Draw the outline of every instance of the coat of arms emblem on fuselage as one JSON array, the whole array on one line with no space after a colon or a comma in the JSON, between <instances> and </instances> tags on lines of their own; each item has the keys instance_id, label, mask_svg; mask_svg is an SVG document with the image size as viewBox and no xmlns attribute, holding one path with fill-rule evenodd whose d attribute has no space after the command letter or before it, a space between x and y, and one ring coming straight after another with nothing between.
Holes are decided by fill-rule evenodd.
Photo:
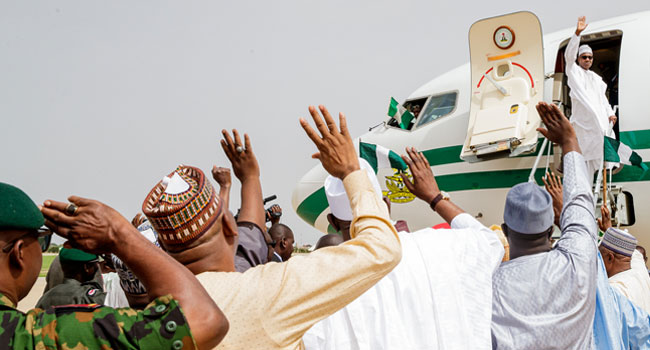
<instances>
[{"instance_id":1,"label":"coat of arms emblem on fuselage","mask_svg":"<svg viewBox=\"0 0 650 350\"><path fill-rule=\"evenodd\" d=\"M385 176L386 180L386 186L388 190L383 192L383 196L387 197L392 203L407 203L412 201L417 197L412 194L404 184L403 180L396 169L392 169L396 171L392 176ZM412 179L411 173L407 172L406 173L409 179Z\"/></svg>"}]
</instances>

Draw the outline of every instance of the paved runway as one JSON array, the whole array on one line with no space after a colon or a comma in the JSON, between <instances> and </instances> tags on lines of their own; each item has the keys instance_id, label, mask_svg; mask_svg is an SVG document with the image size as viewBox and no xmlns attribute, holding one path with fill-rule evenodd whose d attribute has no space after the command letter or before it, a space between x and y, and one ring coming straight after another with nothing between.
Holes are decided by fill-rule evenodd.
<instances>
[{"instance_id":1,"label":"paved runway","mask_svg":"<svg viewBox=\"0 0 650 350\"><path fill-rule=\"evenodd\" d=\"M19 302L18 307L19 310L24 311L28 310L34 307L37 302L42 295L46 284L45 277L38 277L36 282L30 291L30 292L24 299Z\"/></svg>"}]
</instances>

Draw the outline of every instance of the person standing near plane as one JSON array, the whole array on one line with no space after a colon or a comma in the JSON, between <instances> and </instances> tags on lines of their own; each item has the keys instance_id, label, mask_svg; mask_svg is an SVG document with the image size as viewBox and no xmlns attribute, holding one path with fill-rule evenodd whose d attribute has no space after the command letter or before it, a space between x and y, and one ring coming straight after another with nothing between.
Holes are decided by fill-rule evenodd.
<instances>
[{"instance_id":1,"label":"person standing near plane","mask_svg":"<svg viewBox=\"0 0 650 350\"><path fill-rule=\"evenodd\" d=\"M511 260L501 264L494 274L493 282L492 335L492 348L500 350L517 349L591 349L592 330L596 305L597 274L598 270L597 229L593 209L593 196L590 183L592 178L588 175L575 132L566 118L557 106L539 102L537 110L547 129L537 129L549 140L561 146L564 165L563 209L560 219L561 236L553 248L550 240L553 230L554 215L551 195L532 182L515 185L507 194L504 215L503 231L509 242Z\"/></svg>"},{"instance_id":2,"label":"person standing near plane","mask_svg":"<svg viewBox=\"0 0 650 350\"><path fill-rule=\"evenodd\" d=\"M581 33L587 28L586 18L583 16L578 18L575 34L571 38L566 48L565 54L566 68L572 106L571 124L575 130L577 138L585 160L589 174L592 174L600 168L603 155L603 135L614 137L613 131L609 128L609 123L616 124L617 118L608 101L606 95L607 85L598 74L590 70L593 63L593 50L587 45L579 46Z\"/></svg>"}]
</instances>

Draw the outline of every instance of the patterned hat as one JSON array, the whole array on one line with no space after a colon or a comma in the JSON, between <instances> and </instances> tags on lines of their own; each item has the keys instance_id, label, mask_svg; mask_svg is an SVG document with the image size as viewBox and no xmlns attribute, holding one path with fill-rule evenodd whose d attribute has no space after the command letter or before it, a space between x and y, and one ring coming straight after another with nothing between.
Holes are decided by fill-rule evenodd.
<instances>
[{"instance_id":1,"label":"patterned hat","mask_svg":"<svg viewBox=\"0 0 650 350\"><path fill-rule=\"evenodd\" d=\"M112 255L112 261L120 280L120 285L124 292L133 295L143 295L147 293L146 289L139 279L133 273L116 255ZM160 249L160 246L157 240L158 235L153 229L149 221L144 221L138 228L141 234Z\"/></svg>"},{"instance_id":2,"label":"patterned hat","mask_svg":"<svg viewBox=\"0 0 650 350\"><path fill-rule=\"evenodd\" d=\"M622 230L618 229L612 227L612 228L607 229L601 241L600 245L616 253L626 256L631 257L637 245L637 239L630 234Z\"/></svg>"},{"instance_id":3,"label":"patterned hat","mask_svg":"<svg viewBox=\"0 0 650 350\"><path fill-rule=\"evenodd\" d=\"M221 210L220 203L213 187L200 169L189 166L180 165L176 170L164 178L153 188L145 199L142 208L143 212L159 236L160 241L166 246L188 244L204 234L216 220Z\"/></svg>"}]
</instances>

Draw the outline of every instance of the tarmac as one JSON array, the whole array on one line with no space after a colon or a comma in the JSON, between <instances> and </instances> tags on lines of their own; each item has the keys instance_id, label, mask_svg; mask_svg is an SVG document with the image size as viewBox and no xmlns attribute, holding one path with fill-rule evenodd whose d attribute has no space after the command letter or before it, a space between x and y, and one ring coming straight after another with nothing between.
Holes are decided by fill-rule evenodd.
<instances>
[{"instance_id":1,"label":"tarmac","mask_svg":"<svg viewBox=\"0 0 650 350\"><path fill-rule=\"evenodd\" d=\"M35 307L36 304L42 295L46 284L45 277L38 277L36 282L31 289L29 294L18 303L18 309L24 312Z\"/></svg>"}]
</instances>

